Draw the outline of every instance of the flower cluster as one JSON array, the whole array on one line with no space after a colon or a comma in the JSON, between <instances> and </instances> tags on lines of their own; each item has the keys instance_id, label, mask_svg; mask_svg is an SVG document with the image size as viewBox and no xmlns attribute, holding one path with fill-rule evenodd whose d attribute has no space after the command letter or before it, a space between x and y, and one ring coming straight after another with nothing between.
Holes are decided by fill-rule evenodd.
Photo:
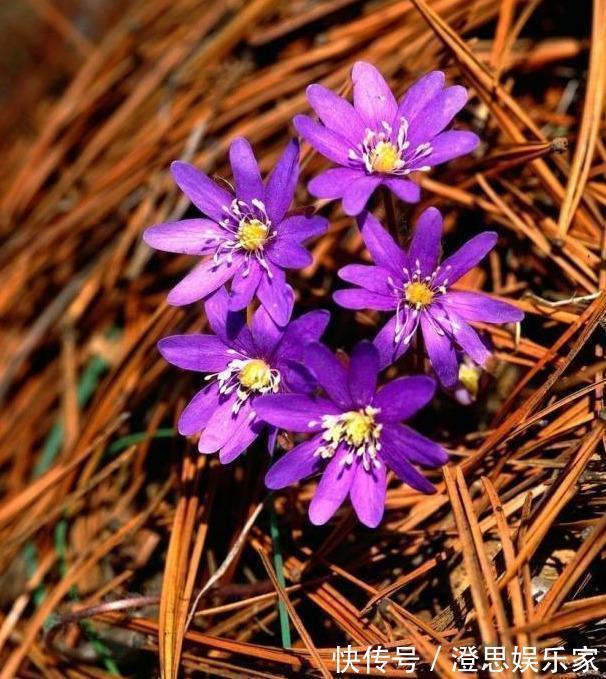
<instances>
[{"instance_id":1,"label":"flower cluster","mask_svg":"<svg viewBox=\"0 0 606 679\"><path fill-rule=\"evenodd\" d=\"M313 259L303 243L326 232L327 219L291 209L299 174L299 145L292 140L264 182L250 145L244 138L235 139L228 150L235 189L229 191L186 162L174 162L170 168L177 184L203 216L151 226L144 234L145 242L159 250L202 257L202 261L168 293L168 303L179 306L202 300L212 334L174 335L158 342L162 357L177 367L202 373L201 388L181 414L178 425L180 434L197 437L200 453L218 453L221 463L231 463L264 432L272 455L279 430L306 435L270 467L265 480L267 487L278 490L309 476L322 474L308 512L313 523L325 524L348 497L361 523L375 528L382 519L389 470L414 490L428 494L436 490L417 467L436 468L449 460L444 448L403 424L432 400L437 384L430 375L402 376L386 382L379 379L380 372L394 363L413 345L425 350L440 384L463 403L467 373L477 376L491 354L488 344L469 323L518 323L523 314L513 305L479 293L456 289L456 283L494 247L498 236L491 231L477 235L441 262L442 217L436 208L428 208L419 217L408 248L402 248L367 208L372 194L381 185L407 203L419 201L420 191L415 175L473 150L480 141L471 131L445 130L468 99L463 86L444 87L444 74L436 71L421 77L398 102L380 73L371 65L360 61L353 67L353 105L318 84L308 87L308 99L320 122L299 114L293 121L298 132L314 149L338 165L311 179L307 189L318 198L341 199L345 214L354 215L373 264L351 264L340 269L338 277L356 287L336 291L332 297L340 307L392 312L373 342L362 341L353 347L348 360L334 354L320 340L330 318L329 311L315 310L293 317L295 294L286 277L286 270L306 267Z\"/></svg>"}]
</instances>

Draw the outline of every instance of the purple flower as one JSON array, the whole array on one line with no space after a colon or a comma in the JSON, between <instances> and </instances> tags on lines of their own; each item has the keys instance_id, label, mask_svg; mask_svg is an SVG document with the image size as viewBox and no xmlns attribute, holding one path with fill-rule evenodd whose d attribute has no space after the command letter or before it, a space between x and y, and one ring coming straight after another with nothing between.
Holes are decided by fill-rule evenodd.
<instances>
[{"instance_id":1,"label":"purple flower","mask_svg":"<svg viewBox=\"0 0 606 679\"><path fill-rule=\"evenodd\" d=\"M352 309L395 310L395 314L380 331L374 341L380 355L380 366L388 366L407 350L420 324L428 356L438 377L445 387L454 388L458 378L457 350L462 350L477 365L484 366L490 352L469 322L502 323L522 321L523 312L509 304L475 292L452 291L451 286L478 263L496 245L497 235L493 232L483 232L468 241L457 251L438 265L442 230L442 216L436 208L428 208L419 217L408 252L399 247L375 218L369 212L360 216L359 221L363 239L376 266L356 265L346 266L339 271L340 278L361 287L335 292L334 299L341 306Z\"/></svg>"},{"instance_id":2,"label":"purple flower","mask_svg":"<svg viewBox=\"0 0 606 679\"><path fill-rule=\"evenodd\" d=\"M326 398L295 394L268 395L259 398L255 406L260 417L275 426L296 432L312 432L313 436L287 453L269 469L265 484L272 489L279 489L322 470L323 474L309 509L310 520L317 525L325 524L349 495L359 520L373 528L380 523L384 512L387 468L391 468L405 483L424 493L432 493L436 489L412 464L430 467L440 466L447 461L447 455L441 447L399 422L411 417L431 399L435 390L435 383L431 378L423 376L398 378L377 390L378 352L370 342L361 342L354 348L349 366L345 368L328 349L319 343L311 343L304 352L305 364L315 376L326 394Z\"/></svg>"},{"instance_id":3,"label":"purple flower","mask_svg":"<svg viewBox=\"0 0 606 679\"><path fill-rule=\"evenodd\" d=\"M244 138L238 138L230 145L230 160L235 183L235 195L218 185L193 166L179 161L172 163L171 171L175 181L196 207L207 215L207 219L198 218L160 224L147 229L144 235L145 242L157 249L170 252L209 256L168 293L168 302L177 306L187 304L206 297L231 279L230 310L244 309L255 295L277 323L283 325L290 319L293 303L293 290L286 282L284 268L303 268L311 263L311 254L300 244L305 240L323 233L327 227L327 220L318 216L286 215L292 201L298 177L298 142L291 141L264 184L250 144Z\"/></svg>"},{"instance_id":4,"label":"purple flower","mask_svg":"<svg viewBox=\"0 0 606 679\"><path fill-rule=\"evenodd\" d=\"M479 144L478 136L468 131L443 131L467 100L467 90L460 86L444 87L445 76L440 70L429 73L414 83L398 103L384 79L373 65L358 61L352 70L353 90L353 106L321 85L313 84L307 90L309 102L323 124L315 122L308 116L298 115L294 120L296 129L316 150L342 167L330 169L311 180L308 187L311 194L320 198L342 198L344 211L351 216L362 211L374 190L382 183L404 202L419 201L420 188L408 178L415 172L427 171L439 164L470 152Z\"/></svg>"},{"instance_id":5,"label":"purple flower","mask_svg":"<svg viewBox=\"0 0 606 679\"><path fill-rule=\"evenodd\" d=\"M222 287L208 299L205 308L209 323L215 334L177 335L160 340L158 347L163 357L172 364L184 369L206 373L205 380L209 383L194 396L179 418L178 427L180 434L188 436L202 432L198 445L201 453L219 452L220 461L225 464L235 459L257 438L264 428L256 413L256 401L259 395L289 390L305 393L315 389L316 381L301 363L303 345L320 338L330 318L327 311L312 311L284 326L277 326L263 307L259 307L253 317L250 328L245 325L243 313L228 311L228 294ZM273 429L270 433L270 442L275 434Z\"/></svg>"}]
</instances>

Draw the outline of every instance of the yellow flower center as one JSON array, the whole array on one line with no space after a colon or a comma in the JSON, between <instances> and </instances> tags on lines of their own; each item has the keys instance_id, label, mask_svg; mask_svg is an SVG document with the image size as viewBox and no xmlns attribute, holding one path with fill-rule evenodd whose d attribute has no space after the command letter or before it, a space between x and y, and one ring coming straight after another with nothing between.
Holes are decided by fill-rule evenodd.
<instances>
[{"instance_id":1,"label":"yellow flower center","mask_svg":"<svg viewBox=\"0 0 606 679\"><path fill-rule=\"evenodd\" d=\"M271 386L273 377L270 366L264 361L260 359L250 359L241 369L238 376L240 384L247 389L255 391L261 391Z\"/></svg>"},{"instance_id":2,"label":"yellow flower center","mask_svg":"<svg viewBox=\"0 0 606 679\"><path fill-rule=\"evenodd\" d=\"M239 242L244 249L250 252L262 249L268 238L269 234L269 226L257 219L243 220L239 223L238 233L238 238Z\"/></svg>"},{"instance_id":3,"label":"yellow flower center","mask_svg":"<svg viewBox=\"0 0 606 679\"><path fill-rule=\"evenodd\" d=\"M361 411L351 411L342 415L342 438L356 448L369 441L375 425L374 420L374 414Z\"/></svg>"},{"instance_id":4,"label":"yellow flower center","mask_svg":"<svg viewBox=\"0 0 606 679\"><path fill-rule=\"evenodd\" d=\"M478 392L480 373L479 368L462 363L459 365L459 372L458 376L459 380L470 394L475 397L477 396Z\"/></svg>"},{"instance_id":5,"label":"yellow flower center","mask_svg":"<svg viewBox=\"0 0 606 679\"><path fill-rule=\"evenodd\" d=\"M372 151L370 160L372 171L383 173L389 173L397 169L400 158L400 154L398 148L392 143L384 141L379 141Z\"/></svg>"},{"instance_id":6,"label":"yellow flower center","mask_svg":"<svg viewBox=\"0 0 606 679\"><path fill-rule=\"evenodd\" d=\"M432 303L435 293L427 284L419 282L411 282L406 288L405 297L406 295L406 300L409 304L418 308L424 308L428 306Z\"/></svg>"},{"instance_id":7,"label":"yellow flower center","mask_svg":"<svg viewBox=\"0 0 606 679\"><path fill-rule=\"evenodd\" d=\"M376 423L375 418L380 410L371 406L355 411L350 411L337 415L325 415L322 419L322 426L324 430L322 437L324 443L318 448L314 454L323 458L333 458L340 444L344 444L347 452L341 463L350 465L356 457L361 457L364 468L368 471L371 466L379 467L380 463L376 456L381 447L380 440L382 424Z\"/></svg>"}]
</instances>

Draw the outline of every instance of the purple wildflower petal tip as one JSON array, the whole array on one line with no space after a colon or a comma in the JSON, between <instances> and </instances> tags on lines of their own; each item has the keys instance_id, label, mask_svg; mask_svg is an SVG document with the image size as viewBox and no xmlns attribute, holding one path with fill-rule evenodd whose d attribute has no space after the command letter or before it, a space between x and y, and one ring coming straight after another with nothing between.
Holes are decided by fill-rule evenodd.
<instances>
[{"instance_id":1,"label":"purple wildflower petal tip","mask_svg":"<svg viewBox=\"0 0 606 679\"><path fill-rule=\"evenodd\" d=\"M492 298L485 294L463 291L452 291L443 301L444 306L455 309L464 320L474 322L499 323L521 322L524 317L524 311L504 301Z\"/></svg>"},{"instance_id":2,"label":"purple wildflower petal tip","mask_svg":"<svg viewBox=\"0 0 606 679\"><path fill-rule=\"evenodd\" d=\"M297 140L291 140L269 176L267 181L266 200L267 214L273 222L281 222L293 199L299 174L299 145Z\"/></svg>"},{"instance_id":3,"label":"purple wildflower petal tip","mask_svg":"<svg viewBox=\"0 0 606 679\"><path fill-rule=\"evenodd\" d=\"M230 162L235 183L236 193L243 200L248 203L255 199L265 201L265 193L258 165L251 146L249 142L244 138L238 138L231 142L229 152Z\"/></svg>"},{"instance_id":4,"label":"purple wildflower petal tip","mask_svg":"<svg viewBox=\"0 0 606 679\"><path fill-rule=\"evenodd\" d=\"M365 123L351 104L323 86L316 84L312 84L306 89L307 97L312 107L324 125L342 136L352 144L356 144L364 133Z\"/></svg>"},{"instance_id":5,"label":"purple wildflower petal tip","mask_svg":"<svg viewBox=\"0 0 606 679\"><path fill-rule=\"evenodd\" d=\"M348 495L354 478L356 466L343 464L346 453L342 450L328 464L319 483L309 508L309 515L311 522L315 525L323 525L330 519L343 503Z\"/></svg>"},{"instance_id":6,"label":"purple wildflower petal tip","mask_svg":"<svg viewBox=\"0 0 606 679\"><path fill-rule=\"evenodd\" d=\"M302 137L314 148L323 155L337 163L346 165L348 156L348 144L346 140L336 133L317 123L307 116L303 115L296 115L293 120L295 128L301 137Z\"/></svg>"},{"instance_id":7,"label":"purple wildflower petal tip","mask_svg":"<svg viewBox=\"0 0 606 679\"><path fill-rule=\"evenodd\" d=\"M249 413L247 416L245 413L241 420L241 424L236 425L233 436L223 445L219 451L219 459L222 464L227 464L232 462L245 452L248 448L258 437L263 429L263 423L257 420Z\"/></svg>"},{"instance_id":8,"label":"purple wildflower petal tip","mask_svg":"<svg viewBox=\"0 0 606 679\"><path fill-rule=\"evenodd\" d=\"M297 243L300 243L319 236L326 232L328 225L328 221L326 218L316 215L310 217L299 215L292 215L284 219L281 226L281 237L289 239Z\"/></svg>"},{"instance_id":9,"label":"purple wildflower petal tip","mask_svg":"<svg viewBox=\"0 0 606 679\"><path fill-rule=\"evenodd\" d=\"M149 246L162 251L182 254L197 255L207 254L213 251L221 237L221 230L216 223L208 219L187 219L179 221L160 224L150 227L143 233L143 239Z\"/></svg>"},{"instance_id":10,"label":"purple wildflower petal tip","mask_svg":"<svg viewBox=\"0 0 606 679\"><path fill-rule=\"evenodd\" d=\"M276 267L271 267L273 271L272 277L264 276L262 278L257 293L260 302L266 309L276 323L281 326L286 325L290 319L294 305L294 293L292 287L286 283L284 272Z\"/></svg>"},{"instance_id":11,"label":"purple wildflower petal tip","mask_svg":"<svg viewBox=\"0 0 606 679\"><path fill-rule=\"evenodd\" d=\"M350 491L352 505L360 521L369 528L374 528L378 526L383 517L385 506L386 490L387 486L386 467L382 465L369 471L365 470L362 464L358 464Z\"/></svg>"},{"instance_id":12,"label":"purple wildflower petal tip","mask_svg":"<svg viewBox=\"0 0 606 679\"><path fill-rule=\"evenodd\" d=\"M200 335L177 335L164 338L159 341L157 346L164 359L173 365L183 369L201 372L213 372L222 370L225 365L232 357L227 346L216 336L198 334Z\"/></svg>"},{"instance_id":13,"label":"purple wildflower petal tip","mask_svg":"<svg viewBox=\"0 0 606 679\"><path fill-rule=\"evenodd\" d=\"M440 382L447 387L454 387L458 380L458 365L456 357L455 349L452 342L438 324L427 314L421 315L421 327L425 344L429 358Z\"/></svg>"},{"instance_id":14,"label":"purple wildflower petal tip","mask_svg":"<svg viewBox=\"0 0 606 679\"><path fill-rule=\"evenodd\" d=\"M433 98L418 114L418 124L414 126L410 133L409 140L412 145L416 145L436 136L443 131L446 127L467 102L468 96L467 90L460 86L453 86L445 89Z\"/></svg>"},{"instance_id":15,"label":"purple wildflower petal tip","mask_svg":"<svg viewBox=\"0 0 606 679\"><path fill-rule=\"evenodd\" d=\"M369 212L362 212L358 218L358 224L361 232L362 238L375 263L384 268L390 271L399 271L407 265L408 261L406 254L395 242L375 217Z\"/></svg>"},{"instance_id":16,"label":"purple wildflower petal tip","mask_svg":"<svg viewBox=\"0 0 606 679\"><path fill-rule=\"evenodd\" d=\"M384 122L391 123L395 117L397 106L394 96L382 75L373 65L360 61L355 63L352 72L354 107L369 128L378 130Z\"/></svg>"},{"instance_id":17,"label":"purple wildflower petal tip","mask_svg":"<svg viewBox=\"0 0 606 679\"><path fill-rule=\"evenodd\" d=\"M180 161L174 161L171 165L171 173L178 186L196 207L202 212L218 222L224 217L223 206L230 204L231 196L227 191L219 186L198 169L187 163Z\"/></svg>"},{"instance_id":18,"label":"purple wildflower petal tip","mask_svg":"<svg viewBox=\"0 0 606 679\"><path fill-rule=\"evenodd\" d=\"M411 418L433 398L436 387L434 380L426 376L400 377L388 383L377 392L372 405L380 409L380 422L397 422Z\"/></svg>"},{"instance_id":19,"label":"purple wildflower petal tip","mask_svg":"<svg viewBox=\"0 0 606 679\"><path fill-rule=\"evenodd\" d=\"M430 207L423 212L417 220L410 247L408 254L411 267L418 267L422 277L431 276L436 268L440 253L440 246L442 234L443 220L440 212L436 208Z\"/></svg>"},{"instance_id":20,"label":"purple wildflower petal tip","mask_svg":"<svg viewBox=\"0 0 606 679\"><path fill-rule=\"evenodd\" d=\"M284 455L275 463L269 469L265 478L265 483L268 488L273 490L280 489L297 482L319 471L322 466L322 459L314 455L315 451L321 444L321 438L316 436L307 441L300 444L292 450Z\"/></svg>"},{"instance_id":21,"label":"purple wildflower petal tip","mask_svg":"<svg viewBox=\"0 0 606 679\"><path fill-rule=\"evenodd\" d=\"M418 433L407 426L391 423L384 426L386 444L392 453L390 454L401 456L410 462L424 467L433 468L441 466L448 462L449 456L443 447Z\"/></svg>"},{"instance_id":22,"label":"purple wildflower petal tip","mask_svg":"<svg viewBox=\"0 0 606 679\"><path fill-rule=\"evenodd\" d=\"M196 267L171 290L167 298L168 303L174 306L180 306L197 301L209 295L231 278L242 263L241 259L236 257L230 262L225 261L217 264L211 259L204 261Z\"/></svg>"},{"instance_id":23,"label":"purple wildflower petal tip","mask_svg":"<svg viewBox=\"0 0 606 679\"><path fill-rule=\"evenodd\" d=\"M198 392L188 404L179 417L178 426L178 430L181 435L187 436L200 433L207 423L217 406L219 396L218 391L218 385L215 383L208 386Z\"/></svg>"},{"instance_id":24,"label":"purple wildflower petal tip","mask_svg":"<svg viewBox=\"0 0 606 679\"><path fill-rule=\"evenodd\" d=\"M435 164L440 164L469 153L476 149L480 143L480 138L474 133L467 131L452 130L439 134L432 142L432 162Z\"/></svg>"},{"instance_id":25,"label":"purple wildflower petal tip","mask_svg":"<svg viewBox=\"0 0 606 679\"><path fill-rule=\"evenodd\" d=\"M441 71L433 71L423 76L412 85L407 91L402 98L399 104L396 121L402 117L406 118L410 124L414 122L417 116L429 102L433 100L443 89L445 82L445 74Z\"/></svg>"},{"instance_id":26,"label":"purple wildflower petal tip","mask_svg":"<svg viewBox=\"0 0 606 679\"><path fill-rule=\"evenodd\" d=\"M494 247L497 241L497 234L494 232L484 232L474 237L468 241L458 250L442 262L440 269L435 278L436 285L448 284L450 285L458 280L466 273L476 266Z\"/></svg>"}]
</instances>

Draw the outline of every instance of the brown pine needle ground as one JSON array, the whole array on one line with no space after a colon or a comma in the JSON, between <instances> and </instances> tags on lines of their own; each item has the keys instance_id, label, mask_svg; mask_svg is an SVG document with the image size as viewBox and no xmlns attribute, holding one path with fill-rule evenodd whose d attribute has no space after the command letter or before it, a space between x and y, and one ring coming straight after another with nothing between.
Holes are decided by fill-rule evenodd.
<instances>
[{"instance_id":1,"label":"brown pine needle ground","mask_svg":"<svg viewBox=\"0 0 606 679\"><path fill-rule=\"evenodd\" d=\"M574 647L596 647L600 672L606 672L605 508L604 431L606 240L606 2L559 3L542 0L148 0L92 3L75 0L23 0L0 5L0 404L0 679L142 677L329 677L339 671L334 648L399 648L413 645L421 661L415 674L455 678L453 647L505 646L509 669L479 676L523 676L511 664L514 646L563 647L570 667ZM183 216L188 209L166 170L178 157L229 180L225 150L237 134L249 137L266 171L293 132L292 115L308 111L304 88L314 81L349 95L349 71L357 59L371 61L385 74L398 96L420 74L438 67L470 89L471 100L457 125L475 130L484 141L478 152L422 177L422 203L399 215L407 224L430 203L444 211L449 249L485 227L499 231L498 250L460 285L504 296L527 312L521 328L487 326L497 357L474 405L464 408L442 394L417 425L453 452L447 469L428 474L439 490L427 497L391 480L384 521L375 532L360 527L347 506L323 529L310 525L306 513L316 479L270 496L261 482L269 461L260 446L226 468L174 432L175 420L196 388L196 380L164 364L154 347L160 336L206 328L198 306L175 310L164 303L166 291L192 264L191 258L154 254L140 239L146 226ZM329 302L339 266L367 258L358 234L336 204L317 205L332 220L328 234L313 244L314 264L293 276L300 309L331 308L331 345L350 349L354 337L373 337L378 316L344 311ZM326 165L324 160L303 144L304 181ZM312 203L301 182L298 205ZM391 664L386 676L412 676Z\"/></svg>"}]
</instances>

